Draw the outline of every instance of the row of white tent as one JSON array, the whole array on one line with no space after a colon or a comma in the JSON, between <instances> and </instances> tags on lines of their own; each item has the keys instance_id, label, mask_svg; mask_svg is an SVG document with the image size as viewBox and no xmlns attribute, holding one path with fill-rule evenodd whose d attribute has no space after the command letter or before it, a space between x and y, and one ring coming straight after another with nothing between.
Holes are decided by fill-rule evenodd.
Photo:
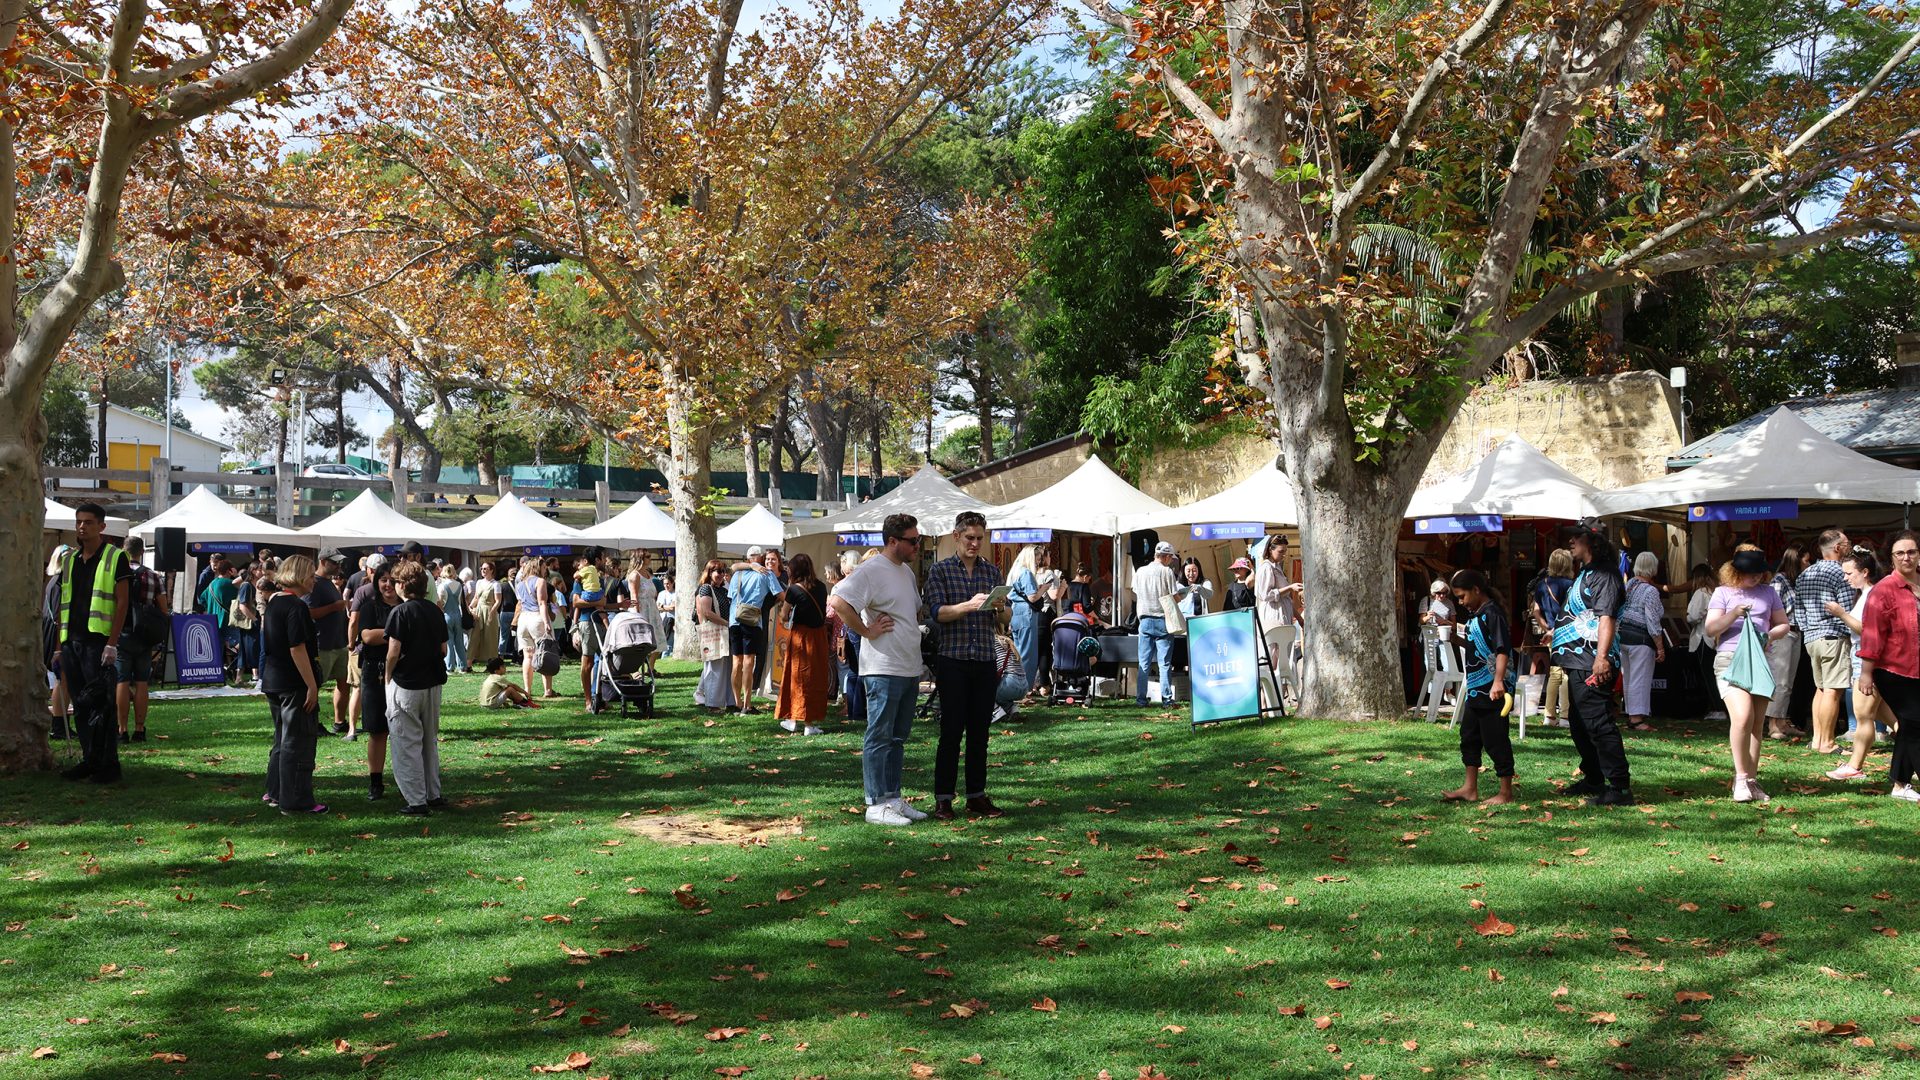
<instances>
[{"instance_id":1,"label":"row of white tent","mask_svg":"<svg viewBox=\"0 0 1920 1080\"><path fill-rule=\"evenodd\" d=\"M1575 476L1518 435L1508 437L1465 473L1419 489L1404 515L1409 519L1492 516L1564 520L1679 509L1707 503L1789 499L1811 502L1920 504L1920 473L1859 454L1820 433L1784 406L1726 451L1689 468L1607 492ZM1220 493L1181 507L1169 508L1127 484L1094 456L1076 471L1049 488L1009 505L994 507L972 498L928 468L887 495L839 514L788 524L787 535L877 532L888 513L908 512L930 521L949 521L960 510L979 510L995 530L1055 529L1106 536L1211 523L1259 523L1278 527L1300 523L1292 485L1275 464Z\"/></svg>"},{"instance_id":2,"label":"row of white tent","mask_svg":"<svg viewBox=\"0 0 1920 1080\"><path fill-rule=\"evenodd\" d=\"M1687 507L1700 503L1784 499L1818 502L1920 504L1920 473L1857 454L1816 431L1784 407L1730 449L1687 469L1614 491L1602 491L1565 470L1523 439L1510 436L1466 474L1423 488L1412 498L1407 518L1492 515L1565 520ZM877 534L887 516L900 511L942 524L964 509L980 511L994 530L1054 530L1107 537L1209 523L1299 524L1292 485L1273 465L1225 491L1179 508L1167 507L1129 484L1092 456L1072 474L1041 492L1009 504L992 506L968 495L932 468L924 468L887 495L830 516L785 522L761 505L718 532L721 551L783 546L787 539L831 533ZM446 529L415 522L368 491L322 522L295 531L259 521L201 486L156 517L131 529L149 543L159 527L185 527L188 542L228 541L305 548L378 546L417 541L436 550L492 551L546 545L626 549L670 546L676 538L671 518L644 499L606 521L580 530L561 524L510 493L472 520ZM48 499L46 528L72 529L72 511Z\"/></svg>"}]
</instances>

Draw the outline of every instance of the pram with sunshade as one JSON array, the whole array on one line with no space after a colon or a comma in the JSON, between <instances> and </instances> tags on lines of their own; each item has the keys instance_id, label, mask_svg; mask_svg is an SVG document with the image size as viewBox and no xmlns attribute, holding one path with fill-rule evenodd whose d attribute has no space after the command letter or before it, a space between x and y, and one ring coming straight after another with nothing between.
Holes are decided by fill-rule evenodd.
<instances>
[{"instance_id":1,"label":"pram with sunshade","mask_svg":"<svg viewBox=\"0 0 1920 1080\"><path fill-rule=\"evenodd\" d=\"M1048 702L1054 706L1088 704L1092 695L1092 660L1099 654L1099 646L1094 637L1091 621L1078 611L1070 611L1054 619L1050 629L1050 644L1052 651L1051 687Z\"/></svg>"},{"instance_id":2,"label":"pram with sunshade","mask_svg":"<svg viewBox=\"0 0 1920 1080\"><path fill-rule=\"evenodd\" d=\"M629 709L636 709L641 718L652 718L655 682L652 672L652 659L656 650L653 627L650 621L637 612L623 611L615 614L603 636L600 655L595 658L589 704L590 711L596 714L618 702L622 717L629 716Z\"/></svg>"}]
</instances>

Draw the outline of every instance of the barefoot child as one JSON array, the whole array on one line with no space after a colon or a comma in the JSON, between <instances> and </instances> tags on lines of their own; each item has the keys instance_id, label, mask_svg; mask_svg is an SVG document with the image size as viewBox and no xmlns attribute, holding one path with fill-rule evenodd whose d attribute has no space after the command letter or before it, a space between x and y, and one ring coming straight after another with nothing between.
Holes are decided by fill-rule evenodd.
<instances>
[{"instance_id":1,"label":"barefoot child","mask_svg":"<svg viewBox=\"0 0 1920 1080\"><path fill-rule=\"evenodd\" d=\"M1478 775L1482 766L1482 749L1491 757L1500 782L1498 795L1486 800L1485 806L1512 802L1514 762L1506 714L1511 704L1511 692L1515 682L1510 664L1511 640L1505 615L1491 597L1486 577L1477 570L1464 570L1454 574L1449 585L1460 611L1461 639L1465 646L1466 703L1459 727L1465 778L1462 787L1442 795L1447 801L1478 801Z\"/></svg>"}]
</instances>

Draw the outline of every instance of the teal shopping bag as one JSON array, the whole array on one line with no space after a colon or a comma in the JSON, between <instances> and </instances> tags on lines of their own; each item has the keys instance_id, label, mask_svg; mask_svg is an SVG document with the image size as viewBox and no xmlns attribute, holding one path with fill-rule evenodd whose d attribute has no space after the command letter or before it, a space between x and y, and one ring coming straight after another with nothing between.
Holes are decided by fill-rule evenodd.
<instances>
[{"instance_id":1,"label":"teal shopping bag","mask_svg":"<svg viewBox=\"0 0 1920 1080\"><path fill-rule=\"evenodd\" d=\"M1742 618L1743 628L1725 679L1729 685L1745 690L1756 697L1771 698L1776 690L1765 647L1765 641L1756 630L1752 619Z\"/></svg>"}]
</instances>

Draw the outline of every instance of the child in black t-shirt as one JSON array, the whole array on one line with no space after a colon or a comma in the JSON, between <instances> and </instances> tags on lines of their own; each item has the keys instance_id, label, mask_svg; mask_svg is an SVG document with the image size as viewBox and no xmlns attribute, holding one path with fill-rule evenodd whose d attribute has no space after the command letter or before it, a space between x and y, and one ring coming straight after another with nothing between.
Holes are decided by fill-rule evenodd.
<instances>
[{"instance_id":1,"label":"child in black t-shirt","mask_svg":"<svg viewBox=\"0 0 1920 1080\"><path fill-rule=\"evenodd\" d=\"M1506 716L1513 704L1514 674L1511 667L1512 640L1503 610L1492 599L1486 577L1477 570L1464 570L1454 574L1449 584L1460 614L1458 636L1465 649L1465 704L1459 725L1461 756L1465 771L1464 785L1441 796L1448 801L1479 801L1478 775L1482 767L1482 751L1492 758L1500 784L1499 793L1482 804L1497 805L1513 802L1514 760Z\"/></svg>"}]
</instances>

